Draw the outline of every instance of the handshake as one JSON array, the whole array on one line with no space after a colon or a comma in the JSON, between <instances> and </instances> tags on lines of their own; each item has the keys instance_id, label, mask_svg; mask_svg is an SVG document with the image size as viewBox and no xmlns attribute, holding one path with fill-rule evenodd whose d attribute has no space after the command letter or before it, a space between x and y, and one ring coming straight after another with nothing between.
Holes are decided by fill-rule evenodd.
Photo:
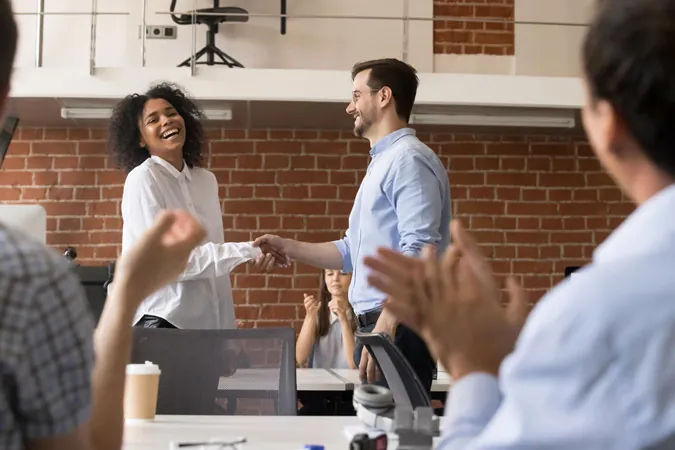
<instances>
[{"instance_id":1,"label":"handshake","mask_svg":"<svg viewBox=\"0 0 675 450\"><path fill-rule=\"evenodd\" d=\"M270 272L277 268L286 268L290 266L290 259L286 247L287 240L275 235L267 234L254 239L252 246L257 247L263 252L253 261L254 268L259 271L264 272Z\"/></svg>"}]
</instances>

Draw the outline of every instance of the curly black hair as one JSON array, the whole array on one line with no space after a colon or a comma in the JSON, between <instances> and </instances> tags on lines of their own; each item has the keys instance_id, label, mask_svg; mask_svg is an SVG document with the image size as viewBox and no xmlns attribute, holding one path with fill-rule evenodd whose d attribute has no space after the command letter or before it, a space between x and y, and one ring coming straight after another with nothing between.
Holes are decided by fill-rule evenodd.
<instances>
[{"instance_id":1,"label":"curly black hair","mask_svg":"<svg viewBox=\"0 0 675 450\"><path fill-rule=\"evenodd\" d=\"M140 146L141 137L139 123L146 102L151 99L164 99L174 107L185 123L185 132L186 136L183 148L183 157L188 167L199 167L203 161L202 151L203 129L201 122L205 117L202 111L192 99L177 85L166 82L162 82L153 86L144 94L132 94L127 96L115 106L108 128L108 145L119 168L128 173L147 159L150 155L147 149Z\"/></svg>"}]
</instances>

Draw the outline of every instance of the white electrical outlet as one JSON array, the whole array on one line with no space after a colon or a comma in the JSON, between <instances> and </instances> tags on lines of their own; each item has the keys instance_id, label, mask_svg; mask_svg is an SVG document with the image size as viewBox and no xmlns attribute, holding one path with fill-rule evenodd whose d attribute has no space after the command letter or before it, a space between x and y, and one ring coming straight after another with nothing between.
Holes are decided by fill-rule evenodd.
<instances>
[{"instance_id":1,"label":"white electrical outlet","mask_svg":"<svg viewBox=\"0 0 675 450\"><path fill-rule=\"evenodd\" d=\"M177 26L162 26L146 25L146 39L177 39Z\"/></svg>"}]
</instances>

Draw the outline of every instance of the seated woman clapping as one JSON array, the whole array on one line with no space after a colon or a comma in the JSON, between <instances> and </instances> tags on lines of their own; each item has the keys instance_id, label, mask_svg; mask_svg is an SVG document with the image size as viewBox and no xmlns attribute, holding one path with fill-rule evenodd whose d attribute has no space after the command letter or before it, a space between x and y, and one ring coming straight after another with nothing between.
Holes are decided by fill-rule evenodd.
<instances>
[{"instance_id":1,"label":"seated woman clapping","mask_svg":"<svg viewBox=\"0 0 675 450\"><path fill-rule=\"evenodd\" d=\"M321 280L321 287L318 301L313 295L305 294L304 303L306 314L301 331L296 344L296 359L299 366L306 366L314 368L356 368L353 358L354 344L355 346L354 332L356 328L355 317L347 296L351 275L337 270L325 270Z\"/></svg>"}]
</instances>

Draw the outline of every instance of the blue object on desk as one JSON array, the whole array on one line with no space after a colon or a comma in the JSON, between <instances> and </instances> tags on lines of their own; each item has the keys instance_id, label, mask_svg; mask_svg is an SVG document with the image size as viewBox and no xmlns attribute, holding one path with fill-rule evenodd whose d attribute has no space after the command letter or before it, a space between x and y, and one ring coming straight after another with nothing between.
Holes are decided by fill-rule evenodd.
<instances>
[{"instance_id":1,"label":"blue object on desk","mask_svg":"<svg viewBox=\"0 0 675 450\"><path fill-rule=\"evenodd\" d=\"M322 445L313 445L307 444L304 446L304 450L324 450L325 447Z\"/></svg>"}]
</instances>

